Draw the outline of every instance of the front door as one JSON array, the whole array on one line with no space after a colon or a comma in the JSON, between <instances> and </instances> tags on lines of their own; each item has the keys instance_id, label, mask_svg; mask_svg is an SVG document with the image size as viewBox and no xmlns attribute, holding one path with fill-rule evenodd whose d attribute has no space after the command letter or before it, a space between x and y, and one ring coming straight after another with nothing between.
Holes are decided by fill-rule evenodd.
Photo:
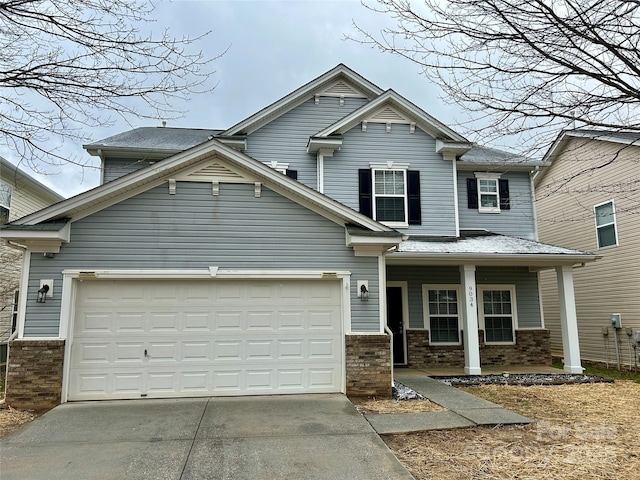
<instances>
[{"instance_id":1,"label":"front door","mask_svg":"<svg viewBox=\"0 0 640 480\"><path fill-rule=\"evenodd\" d=\"M396 286L389 286L386 288L387 296L387 325L393 334L393 360L395 365L406 365L405 344L405 337L403 303L402 287Z\"/></svg>"}]
</instances>

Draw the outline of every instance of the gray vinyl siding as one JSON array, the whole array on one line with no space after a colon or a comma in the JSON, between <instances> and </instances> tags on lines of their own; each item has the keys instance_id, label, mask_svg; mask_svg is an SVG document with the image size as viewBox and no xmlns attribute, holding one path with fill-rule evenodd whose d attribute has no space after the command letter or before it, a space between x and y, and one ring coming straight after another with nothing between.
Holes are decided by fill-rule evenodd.
<instances>
[{"instance_id":1,"label":"gray vinyl siding","mask_svg":"<svg viewBox=\"0 0 640 480\"><path fill-rule=\"evenodd\" d=\"M58 336L63 269L206 269L210 266L218 266L223 269L237 269L346 270L351 271L352 331L370 332L379 331L378 262L377 257L355 257L352 249L345 246L344 228L263 187L261 198L255 198L253 184L221 184L219 197L212 196L210 184L178 182L176 195L169 195L165 184L73 223L71 229L71 242L62 246L61 252L48 259L37 253L32 256L24 336ZM54 297L42 305L35 302L37 288L41 278L54 278ZM355 280L368 280L371 293L369 302L357 301Z\"/></svg>"},{"instance_id":2,"label":"gray vinyl siding","mask_svg":"<svg viewBox=\"0 0 640 480\"><path fill-rule=\"evenodd\" d=\"M516 291L517 315L517 328L542 328L539 293L538 288L538 276L536 272L530 272L528 267L478 267L476 273L476 283L481 286L483 285L515 285Z\"/></svg>"},{"instance_id":3,"label":"gray vinyl siding","mask_svg":"<svg viewBox=\"0 0 640 480\"><path fill-rule=\"evenodd\" d=\"M103 171L103 183L106 183L150 165L148 162L141 159L129 158L106 158L104 162Z\"/></svg>"},{"instance_id":4,"label":"gray vinyl siding","mask_svg":"<svg viewBox=\"0 0 640 480\"><path fill-rule=\"evenodd\" d=\"M342 148L331 157L325 158L324 164L325 184L324 193L356 210L359 210L358 169L370 169L370 162L383 163L389 161L409 164L409 170L420 170L422 224L398 230L411 235L456 236L453 169L451 162L443 160L440 154L435 153L435 139L416 127L415 133L410 133L409 125L393 124L390 132L386 133L386 125L379 123L369 123L364 133L359 125L345 133Z\"/></svg>"},{"instance_id":5,"label":"gray vinyl siding","mask_svg":"<svg viewBox=\"0 0 640 480\"><path fill-rule=\"evenodd\" d=\"M518 322L518 328L542 328L540 309L537 274L529 271L527 267L478 267L476 273L476 284L481 285L515 285ZM460 274L458 266L407 266L389 265L387 269L387 281L404 281L408 282L409 328L424 328L422 292L422 284L440 285L447 284L460 284Z\"/></svg>"},{"instance_id":6,"label":"gray vinyl siding","mask_svg":"<svg viewBox=\"0 0 640 480\"><path fill-rule=\"evenodd\" d=\"M315 104L315 100L312 96L307 101L264 126L249 135L247 141L248 147L245 153L254 158L266 163L274 161L285 163L289 163L289 168L298 171L298 180L313 189L317 189L317 169L316 154L310 154L305 151L310 137L367 103L367 99L359 98L345 98L343 107L339 105L339 97L321 97L319 104Z\"/></svg>"},{"instance_id":7,"label":"gray vinyl siding","mask_svg":"<svg viewBox=\"0 0 640 480\"><path fill-rule=\"evenodd\" d=\"M528 173L510 172L502 174L500 178L509 180L510 210L503 210L499 213L479 213L477 209L469 209L467 201L467 178L475 178L474 172L458 171L458 199L460 216L460 230L469 230L484 229L497 233L535 240L535 222L532 202L530 178Z\"/></svg>"}]
</instances>

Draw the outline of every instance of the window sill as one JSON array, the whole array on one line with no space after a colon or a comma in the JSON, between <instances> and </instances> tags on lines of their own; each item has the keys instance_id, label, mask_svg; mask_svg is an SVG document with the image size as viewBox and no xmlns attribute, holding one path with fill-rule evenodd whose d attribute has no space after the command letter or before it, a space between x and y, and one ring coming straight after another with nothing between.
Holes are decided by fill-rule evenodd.
<instances>
[{"instance_id":1,"label":"window sill","mask_svg":"<svg viewBox=\"0 0 640 480\"><path fill-rule=\"evenodd\" d=\"M379 223L391 228L409 228L409 227L408 223L396 222L391 222L379 221Z\"/></svg>"},{"instance_id":2,"label":"window sill","mask_svg":"<svg viewBox=\"0 0 640 480\"><path fill-rule=\"evenodd\" d=\"M497 214L501 213L501 211L498 207L498 209L479 208L478 211L480 213L488 213Z\"/></svg>"}]
</instances>

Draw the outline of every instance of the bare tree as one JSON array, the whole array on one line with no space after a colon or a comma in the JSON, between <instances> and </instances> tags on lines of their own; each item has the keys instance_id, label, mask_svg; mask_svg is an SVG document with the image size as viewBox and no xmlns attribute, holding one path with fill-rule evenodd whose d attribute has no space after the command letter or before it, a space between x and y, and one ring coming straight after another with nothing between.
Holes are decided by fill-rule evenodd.
<instances>
[{"instance_id":1,"label":"bare tree","mask_svg":"<svg viewBox=\"0 0 640 480\"><path fill-rule=\"evenodd\" d=\"M0 3L0 140L33 168L37 168L38 162L55 163L69 160L51 150L47 141L71 139L76 142L88 140L87 127L110 125L113 114L128 118L174 118L182 113L172 108L172 102L212 89L210 64L212 60L193 48L207 33L195 37L174 38L164 29L158 36L145 32L153 7L148 2L135 0L7 0Z\"/></svg>"},{"instance_id":2,"label":"bare tree","mask_svg":"<svg viewBox=\"0 0 640 480\"><path fill-rule=\"evenodd\" d=\"M472 115L470 132L482 133L482 141L494 141L505 136L516 135L535 149L547 148L559 130L574 126L640 132L640 0L426 0L415 8L406 0L377 0L374 4L363 0L366 7L390 16L396 25L375 33L357 25L357 40L404 57L419 65L423 74L440 85L449 99L465 107Z\"/></svg>"}]
</instances>

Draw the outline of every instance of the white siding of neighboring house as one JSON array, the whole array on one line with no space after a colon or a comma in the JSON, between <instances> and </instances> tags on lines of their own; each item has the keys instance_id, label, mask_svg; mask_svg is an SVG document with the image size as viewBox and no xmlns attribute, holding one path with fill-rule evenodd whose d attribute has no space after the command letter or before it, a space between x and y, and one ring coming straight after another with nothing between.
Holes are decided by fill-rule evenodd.
<instances>
[{"instance_id":1,"label":"white siding of neighboring house","mask_svg":"<svg viewBox=\"0 0 640 480\"><path fill-rule=\"evenodd\" d=\"M613 330L610 326L607 338L602 333L602 327L609 327L611 313L622 313L622 326L640 330L640 187L637 183L640 176L640 147L632 147L609 142L573 139L536 188L539 236L541 241L596 253L603 258L582 268L574 269L575 288L581 353L583 359L605 362L616 360ZM556 278L554 270L541 273L541 287L546 327L551 330L552 352L560 355L562 351ZM593 206L614 199L617 215L618 246L598 249ZM623 328L621 332L621 361L630 363L628 338ZM558 189L558 181L590 168L594 169L588 173L574 178L569 184ZM610 165L594 168L605 164L615 158Z\"/></svg>"}]
</instances>

